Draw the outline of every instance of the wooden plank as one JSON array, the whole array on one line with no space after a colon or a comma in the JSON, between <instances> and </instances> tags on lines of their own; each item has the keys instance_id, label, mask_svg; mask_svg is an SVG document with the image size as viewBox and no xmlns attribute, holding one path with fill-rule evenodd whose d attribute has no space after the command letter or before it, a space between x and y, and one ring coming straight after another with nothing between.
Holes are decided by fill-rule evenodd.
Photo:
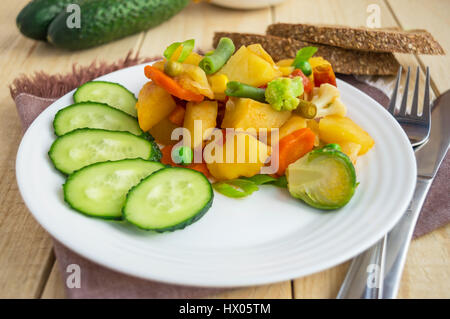
<instances>
[{"instance_id":1,"label":"wooden plank","mask_svg":"<svg viewBox=\"0 0 450 319\"><path fill-rule=\"evenodd\" d=\"M52 240L48 235L35 221L24 205L17 188L15 173L15 159L22 132L21 125L7 86L16 77L21 73L28 73L35 70L43 70L50 73L63 72L69 72L74 62L86 64L97 58L111 61L125 56L130 48L139 49L144 34L140 34L94 49L77 52L69 52L53 48L44 43L27 39L20 35L15 24L15 17L28 0L18 0L16 1L5 1L1 3L0 17L2 32L0 36L0 67L2 71L3 84L0 88L0 147L2 151L0 155L0 204L2 208L0 218L0 298L34 298L39 297L49 274L54 260L52 253Z\"/></svg>"},{"instance_id":2,"label":"wooden plank","mask_svg":"<svg viewBox=\"0 0 450 319\"><path fill-rule=\"evenodd\" d=\"M399 291L398 298L434 298L445 299L450 298L450 270L449 266L450 256L450 224L436 230L424 236L412 241L409 251Z\"/></svg>"},{"instance_id":3,"label":"wooden plank","mask_svg":"<svg viewBox=\"0 0 450 319\"><path fill-rule=\"evenodd\" d=\"M42 299L65 299L66 297L65 284L61 275L58 263L56 260L52 268L44 289L41 296Z\"/></svg>"},{"instance_id":4,"label":"wooden plank","mask_svg":"<svg viewBox=\"0 0 450 319\"><path fill-rule=\"evenodd\" d=\"M170 24L166 23L158 27L147 32L142 45L142 54L148 56L162 55L163 50L170 44L176 41L180 41L191 38L196 39L196 48L200 48L204 50L208 50L212 48L212 42L214 31L225 31L256 32L263 33L272 20L271 9L266 9L247 11L232 10L219 7L204 3L192 3L178 15L173 18Z\"/></svg>"},{"instance_id":5,"label":"wooden plank","mask_svg":"<svg viewBox=\"0 0 450 319\"><path fill-rule=\"evenodd\" d=\"M449 75L450 65L450 61L449 57L450 51L450 39L448 35L448 30L450 30L450 19L448 19L448 12L450 12L450 1L434 0L429 0L425 1L421 0L386 0L400 26L404 29L415 29L420 28L428 30L439 42L446 52L446 56L436 56L420 55L418 58L423 66L429 66L433 85L439 95L450 88L450 79Z\"/></svg>"}]
</instances>

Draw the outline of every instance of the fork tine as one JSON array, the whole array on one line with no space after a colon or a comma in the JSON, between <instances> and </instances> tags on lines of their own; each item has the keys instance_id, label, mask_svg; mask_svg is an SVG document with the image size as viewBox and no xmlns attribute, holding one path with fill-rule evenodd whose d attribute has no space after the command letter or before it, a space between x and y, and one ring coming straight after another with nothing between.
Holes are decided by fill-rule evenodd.
<instances>
[{"instance_id":1,"label":"fork tine","mask_svg":"<svg viewBox=\"0 0 450 319\"><path fill-rule=\"evenodd\" d=\"M426 81L425 86L424 101L422 114L422 118L426 119L427 120L429 119L431 111L430 108L430 77L429 68L427 65L426 72Z\"/></svg>"},{"instance_id":2,"label":"fork tine","mask_svg":"<svg viewBox=\"0 0 450 319\"><path fill-rule=\"evenodd\" d=\"M390 112L393 116L394 114L397 97L398 90L402 72L402 66L400 65L398 72L395 86L391 96L390 102L388 108L389 114Z\"/></svg>"},{"instance_id":3,"label":"fork tine","mask_svg":"<svg viewBox=\"0 0 450 319\"><path fill-rule=\"evenodd\" d=\"M411 116L418 116L418 99L419 85L419 81L420 73L419 66L417 66L416 73L416 78L412 104L411 111Z\"/></svg>"},{"instance_id":4,"label":"fork tine","mask_svg":"<svg viewBox=\"0 0 450 319\"><path fill-rule=\"evenodd\" d=\"M407 115L406 114L407 103L409 86L410 71L410 67L408 67L405 86L401 103L400 110L398 114L398 115L403 116Z\"/></svg>"}]
</instances>

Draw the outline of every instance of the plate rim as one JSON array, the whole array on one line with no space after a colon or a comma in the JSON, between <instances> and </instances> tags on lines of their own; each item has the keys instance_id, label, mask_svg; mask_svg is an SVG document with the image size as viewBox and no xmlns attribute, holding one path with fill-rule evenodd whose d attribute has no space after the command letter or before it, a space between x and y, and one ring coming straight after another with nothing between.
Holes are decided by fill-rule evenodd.
<instances>
[{"instance_id":1,"label":"plate rim","mask_svg":"<svg viewBox=\"0 0 450 319\"><path fill-rule=\"evenodd\" d=\"M305 276L322 271L339 264L355 256L377 242L385 233L382 231L378 230L376 235L372 235L372 239L365 244L357 247L326 262L323 262L321 267L315 267L313 271L296 271L295 274L291 272L288 273L284 272L280 275L273 275L266 279L256 276L243 282L236 282L228 278L225 282L219 278L205 282L199 283L195 280L184 280L174 279L169 276L164 276L136 271L131 271L125 267L110 264L103 260L97 256L87 248L81 248L70 242L50 226L47 225L40 213L38 207L30 207L29 203L28 196L24 191L23 178L21 172L21 168L24 160L22 154L29 138L30 129L36 125L52 107L56 103L67 96L72 95L76 88L58 99L46 108L30 125L23 136L18 149L16 157L16 179L20 193L26 206L33 216L38 222L52 237L77 254L93 262L112 270L126 275L148 280L152 280L177 285L203 287L242 287L254 285L267 284ZM412 182L405 186L404 193L406 193L402 203L397 205L402 212L406 210L413 195L417 176L416 162L412 146L405 159L413 170L410 175L412 178ZM350 94L355 91L367 98L377 105L378 110L391 117L387 110L371 97L357 88L344 81L337 79L338 87L345 86L350 90ZM141 64L118 70L101 76L93 80L100 80L113 74L134 68L140 68L151 63ZM409 143L406 133L402 130L400 125L392 118L391 123L402 137L403 141ZM385 228L389 230L393 228L403 214L399 213L397 217L389 220Z\"/></svg>"}]
</instances>

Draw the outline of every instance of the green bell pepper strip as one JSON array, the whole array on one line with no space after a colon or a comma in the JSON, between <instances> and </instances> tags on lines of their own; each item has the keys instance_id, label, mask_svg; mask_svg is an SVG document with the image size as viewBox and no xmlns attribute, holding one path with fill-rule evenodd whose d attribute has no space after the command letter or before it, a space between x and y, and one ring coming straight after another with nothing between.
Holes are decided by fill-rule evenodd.
<instances>
[{"instance_id":1,"label":"green bell pepper strip","mask_svg":"<svg viewBox=\"0 0 450 319\"><path fill-rule=\"evenodd\" d=\"M178 48L181 44L182 46L182 50L177 62L183 63L193 50L195 45L195 41L194 39L190 39L183 42L176 42L168 46L164 52L164 57L169 60Z\"/></svg>"}]
</instances>

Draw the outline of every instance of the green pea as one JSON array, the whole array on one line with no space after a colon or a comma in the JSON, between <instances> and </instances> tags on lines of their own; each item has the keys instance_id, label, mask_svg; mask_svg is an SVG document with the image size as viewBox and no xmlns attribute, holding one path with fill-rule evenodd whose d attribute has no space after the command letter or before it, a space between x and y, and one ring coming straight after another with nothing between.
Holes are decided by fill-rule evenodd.
<instances>
[{"instance_id":1,"label":"green pea","mask_svg":"<svg viewBox=\"0 0 450 319\"><path fill-rule=\"evenodd\" d=\"M296 66L298 68L302 71L305 76L308 76L312 73L312 69L310 63L307 61L299 61Z\"/></svg>"},{"instance_id":2,"label":"green pea","mask_svg":"<svg viewBox=\"0 0 450 319\"><path fill-rule=\"evenodd\" d=\"M183 71L183 67L181 63L169 60L169 61L166 62L164 66L164 72L168 75L174 77L180 75Z\"/></svg>"},{"instance_id":3,"label":"green pea","mask_svg":"<svg viewBox=\"0 0 450 319\"><path fill-rule=\"evenodd\" d=\"M181 146L179 147L174 147L171 154L173 162L177 164L186 165L190 165L193 161L193 153L191 148L186 146Z\"/></svg>"}]
</instances>

